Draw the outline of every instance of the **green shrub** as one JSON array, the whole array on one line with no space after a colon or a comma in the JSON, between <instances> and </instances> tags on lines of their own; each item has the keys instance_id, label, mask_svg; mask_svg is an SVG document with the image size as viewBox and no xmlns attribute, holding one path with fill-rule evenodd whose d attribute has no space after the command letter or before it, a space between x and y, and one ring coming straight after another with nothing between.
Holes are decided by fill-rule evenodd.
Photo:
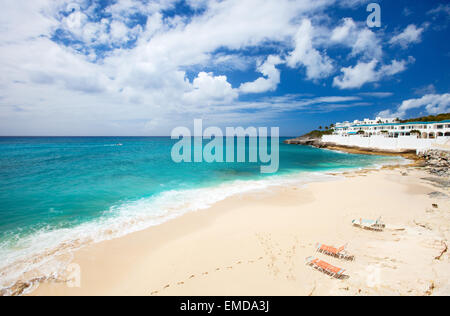
<instances>
[{"instance_id":1,"label":"green shrub","mask_svg":"<svg viewBox=\"0 0 450 316\"><path fill-rule=\"evenodd\" d=\"M437 122L446 120L450 120L450 113L445 113L443 114L426 116L424 117L414 118L400 121L401 123L418 122Z\"/></svg>"},{"instance_id":2,"label":"green shrub","mask_svg":"<svg viewBox=\"0 0 450 316\"><path fill-rule=\"evenodd\" d=\"M303 135L302 137L316 138L320 138L325 135L332 135L334 131L335 130L330 129L329 130L323 131L316 130L312 131L307 134Z\"/></svg>"}]
</instances>

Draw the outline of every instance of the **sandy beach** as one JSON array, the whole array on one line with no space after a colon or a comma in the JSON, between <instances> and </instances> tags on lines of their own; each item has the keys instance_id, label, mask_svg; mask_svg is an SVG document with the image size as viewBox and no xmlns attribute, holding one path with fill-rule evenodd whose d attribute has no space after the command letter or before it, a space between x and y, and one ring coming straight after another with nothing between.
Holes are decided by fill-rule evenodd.
<instances>
[{"instance_id":1,"label":"sandy beach","mask_svg":"<svg viewBox=\"0 0 450 316\"><path fill-rule=\"evenodd\" d=\"M286 186L267 191L230 197L206 210L188 214L159 226L121 238L92 245L77 251L72 261L81 267L81 283L79 288L70 288L64 283L43 283L32 295L224 295L450 295L450 262L446 248L448 244L450 221L449 179L433 177L418 168L410 166L354 172L336 176L336 181L313 183L303 186ZM346 269L346 277L340 281L304 265L307 256L315 256L333 265ZM355 261L345 261L315 253L316 242L340 247L348 243L348 251L356 257ZM352 220L359 218L375 219L381 216L387 226L384 232L374 232L352 227Z\"/></svg>"}]
</instances>

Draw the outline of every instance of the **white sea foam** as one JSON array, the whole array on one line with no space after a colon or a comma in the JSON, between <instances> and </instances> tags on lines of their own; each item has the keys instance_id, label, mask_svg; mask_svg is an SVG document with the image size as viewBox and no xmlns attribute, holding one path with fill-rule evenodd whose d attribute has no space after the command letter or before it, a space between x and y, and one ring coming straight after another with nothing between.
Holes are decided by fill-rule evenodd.
<instances>
[{"instance_id":1,"label":"white sea foam","mask_svg":"<svg viewBox=\"0 0 450 316\"><path fill-rule=\"evenodd\" d=\"M207 209L214 204L234 195L257 191L262 191L275 186L293 185L300 186L311 182L335 180L337 176L332 176L323 172L303 173L281 176L274 176L261 180L238 180L212 187L184 190L167 191L153 197L125 203L111 207L100 219L82 224L72 228L62 229L52 229L48 227L26 237L18 238L12 244L10 241L0 244L0 287L5 295L12 294L7 290L19 280L28 282L30 291L35 284L43 279L50 278L58 279L71 260L73 251L88 244L95 243L120 237L158 225L189 212ZM398 164L400 160L393 160L393 163ZM334 173L344 172L344 169Z\"/></svg>"}]
</instances>

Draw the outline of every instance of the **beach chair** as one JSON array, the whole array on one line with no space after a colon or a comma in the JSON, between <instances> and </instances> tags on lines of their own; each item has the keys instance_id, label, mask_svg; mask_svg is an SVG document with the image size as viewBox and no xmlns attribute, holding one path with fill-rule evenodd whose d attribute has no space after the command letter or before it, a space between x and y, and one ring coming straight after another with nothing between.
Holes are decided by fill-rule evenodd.
<instances>
[{"instance_id":1,"label":"beach chair","mask_svg":"<svg viewBox=\"0 0 450 316\"><path fill-rule=\"evenodd\" d=\"M386 225L381 221L381 216L380 218L375 221L376 220L369 220L365 219L353 220L352 222L353 226L358 227L369 230L379 231L383 231L385 229Z\"/></svg>"},{"instance_id":2,"label":"beach chair","mask_svg":"<svg viewBox=\"0 0 450 316\"><path fill-rule=\"evenodd\" d=\"M334 266L326 262L313 257L309 257L307 258L306 259L306 265L313 267L313 268L330 276L338 279L342 278L344 275L345 270Z\"/></svg>"},{"instance_id":3,"label":"beach chair","mask_svg":"<svg viewBox=\"0 0 450 316\"><path fill-rule=\"evenodd\" d=\"M341 259L352 261L354 260L354 256L349 254L346 250L347 246L348 245L345 245L339 248L337 248L330 246L322 244L317 244L316 247L316 252L319 252L336 258Z\"/></svg>"}]
</instances>

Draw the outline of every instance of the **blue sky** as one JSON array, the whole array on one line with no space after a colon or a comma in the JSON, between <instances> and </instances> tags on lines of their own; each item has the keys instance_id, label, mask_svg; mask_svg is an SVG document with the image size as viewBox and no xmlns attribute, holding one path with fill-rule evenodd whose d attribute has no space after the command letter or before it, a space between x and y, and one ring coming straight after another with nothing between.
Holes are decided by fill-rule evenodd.
<instances>
[{"instance_id":1,"label":"blue sky","mask_svg":"<svg viewBox=\"0 0 450 316\"><path fill-rule=\"evenodd\" d=\"M407 117L450 112L450 5L447 1L367 0L182 0L100 0L40 0L18 1L6 0L0 15L0 135L135 136L169 135L176 126L192 126L194 118L203 118L205 126L279 126L282 135L296 136L315 128L339 121L372 118L379 116ZM369 14L365 9L371 1L381 5L381 28L369 28L365 22Z\"/></svg>"}]
</instances>

